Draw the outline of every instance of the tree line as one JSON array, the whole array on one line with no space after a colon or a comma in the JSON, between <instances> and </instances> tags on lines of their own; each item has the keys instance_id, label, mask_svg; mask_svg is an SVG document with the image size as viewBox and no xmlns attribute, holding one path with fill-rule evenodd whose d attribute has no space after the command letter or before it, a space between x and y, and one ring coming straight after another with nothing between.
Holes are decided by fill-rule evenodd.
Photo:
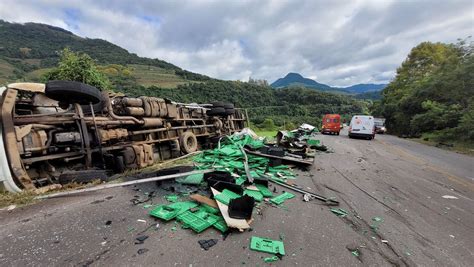
<instances>
[{"instance_id":1,"label":"tree line","mask_svg":"<svg viewBox=\"0 0 474 267\"><path fill-rule=\"evenodd\" d=\"M372 110L374 114L386 117L386 125L390 132L398 135L415 137L430 136L437 141L455 140L474 141L474 64L473 43L461 39L457 44L451 44L424 42L413 48L406 59L397 70L395 77L383 91L381 100L373 105Z\"/></svg>"}]
</instances>

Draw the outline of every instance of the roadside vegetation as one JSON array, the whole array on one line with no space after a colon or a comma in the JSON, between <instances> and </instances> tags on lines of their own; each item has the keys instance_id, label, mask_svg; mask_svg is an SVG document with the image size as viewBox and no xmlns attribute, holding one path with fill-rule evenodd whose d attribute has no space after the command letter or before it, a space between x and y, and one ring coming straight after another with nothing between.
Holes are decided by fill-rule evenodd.
<instances>
[{"instance_id":1,"label":"roadside vegetation","mask_svg":"<svg viewBox=\"0 0 474 267\"><path fill-rule=\"evenodd\" d=\"M423 141L440 145L444 144L462 146L474 144L474 65L473 42L460 41L456 44L449 44L424 42L413 48L407 58L397 70L397 74L393 81L383 90L381 101L375 102L372 108L373 114L385 117L388 130L392 133L400 136L418 138Z\"/></svg>"}]
</instances>

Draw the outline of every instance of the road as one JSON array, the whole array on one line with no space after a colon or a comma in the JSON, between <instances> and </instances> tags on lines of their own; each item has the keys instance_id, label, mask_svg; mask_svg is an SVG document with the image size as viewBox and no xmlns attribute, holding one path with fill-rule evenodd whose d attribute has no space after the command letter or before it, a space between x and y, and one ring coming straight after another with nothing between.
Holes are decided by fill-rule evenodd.
<instances>
[{"instance_id":1,"label":"road","mask_svg":"<svg viewBox=\"0 0 474 267\"><path fill-rule=\"evenodd\" d=\"M314 166L307 172L300 171L296 183L310 191L337 198L341 203L340 207L348 211L348 217L338 217L316 200L304 202L300 196L287 201L282 209L263 204L262 215L255 214L251 232L233 233L224 240L221 234L212 228L200 234L178 227L173 232L174 222L163 223L150 218L142 204L134 205L130 200L136 196L143 198L146 192L156 191L157 195L148 204L164 203L163 195L168 193L153 183L138 187L119 188L64 198L51 199L9 211L0 211L0 266L62 266L66 265L121 266L157 265L162 266L264 266L263 258L270 255L249 250L250 236L258 236L284 240L286 253L282 260L270 264L277 266L416 266L471 266L474 261L474 158L387 135L377 135L374 141L349 139L344 131L340 136L321 136L322 142L332 148L333 153L317 155ZM207 251L200 249L197 240L217 238L219 243ZM143 244L135 244L135 238L141 235L149 235ZM359 252L356 257L351 251ZM377 223L373 218L381 218ZM277 187L279 193L283 188Z\"/></svg>"}]
</instances>

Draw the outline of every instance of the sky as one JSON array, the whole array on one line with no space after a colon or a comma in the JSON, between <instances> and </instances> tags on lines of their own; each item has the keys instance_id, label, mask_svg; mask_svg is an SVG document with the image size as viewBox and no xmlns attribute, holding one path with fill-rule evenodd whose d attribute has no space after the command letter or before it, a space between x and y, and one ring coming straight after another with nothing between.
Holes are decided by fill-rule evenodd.
<instances>
[{"instance_id":1,"label":"sky","mask_svg":"<svg viewBox=\"0 0 474 267\"><path fill-rule=\"evenodd\" d=\"M61 27L83 37L105 39L143 57L159 58L185 69L220 79L231 80L265 79L272 82L290 72L297 72L305 76L333 86L346 86L359 83L387 83L393 78L397 69L413 47L424 41L456 43L458 38L464 39L474 34L474 0L455 1L443 0L402 0L398 1L378 0L288 0L261 1L253 0L199 0L187 1L171 0L167 1L145 0L128 1L124 0L109 1L97 0L0 0L0 19L12 22L39 22Z\"/></svg>"}]
</instances>

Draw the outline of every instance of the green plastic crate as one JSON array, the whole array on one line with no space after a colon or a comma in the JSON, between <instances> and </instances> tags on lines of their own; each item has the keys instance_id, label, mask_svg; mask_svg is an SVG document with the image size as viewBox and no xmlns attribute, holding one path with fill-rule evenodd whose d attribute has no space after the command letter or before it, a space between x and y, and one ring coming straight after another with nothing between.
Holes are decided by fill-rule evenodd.
<instances>
[{"instance_id":1,"label":"green plastic crate","mask_svg":"<svg viewBox=\"0 0 474 267\"><path fill-rule=\"evenodd\" d=\"M200 209L201 210L205 211L206 212L214 214L218 214L220 212L218 208L215 208L205 204L201 204Z\"/></svg>"},{"instance_id":2,"label":"green plastic crate","mask_svg":"<svg viewBox=\"0 0 474 267\"><path fill-rule=\"evenodd\" d=\"M202 219L207 221L210 225L212 225L218 221L219 217L219 216L212 214L201 210L196 212L195 211L194 215Z\"/></svg>"},{"instance_id":3,"label":"green plastic crate","mask_svg":"<svg viewBox=\"0 0 474 267\"><path fill-rule=\"evenodd\" d=\"M255 184L255 185L263 196L264 197L272 197L273 195L273 194L265 185L259 184Z\"/></svg>"},{"instance_id":4,"label":"green plastic crate","mask_svg":"<svg viewBox=\"0 0 474 267\"><path fill-rule=\"evenodd\" d=\"M203 180L204 174L194 174L184 177L175 179L177 183L188 184L199 185Z\"/></svg>"},{"instance_id":5,"label":"green plastic crate","mask_svg":"<svg viewBox=\"0 0 474 267\"><path fill-rule=\"evenodd\" d=\"M214 227L223 233L227 231L228 229L227 223L225 221L223 217L219 217L219 218L216 223L213 224L213 228Z\"/></svg>"},{"instance_id":6,"label":"green plastic crate","mask_svg":"<svg viewBox=\"0 0 474 267\"><path fill-rule=\"evenodd\" d=\"M244 189L244 195L247 195L253 198L257 201L260 202L263 200L263 196L259 191L255 191L246 189L245 191Z\"/></svg>"},{"instance_id":7,"label":"green plastic crate","mask_svg":"<svg viewBox=\"0 0 474 267\"><path fill-rule=\"evenodd\" d=\"M241 185L247 180L245 175L243 175L237 179L235 183L238 185Z\"/></svg>"},{"instance_id":8,"label":"green plastic crate","mask_svg":"<svg viewBox=\"0 0 474 267\"><path fill-rule=\"evenodd\" d=\"M320 140L314 139L308 139L307 142L308 145L313 146L320 146Z\"/></svg>"},{"instance_id":9,"label":"green plastic crate","mask_svg":"<svg viewBox=\"0 0 474 267\"><path fill-rule=\"evenodd\" d=\"M188 226L196 232L199 233L203 231L209 227L213 225L212 224L208 222L208 221L197 216L191 212L189 211L185 211L185 212L177 216L177 219L182 222L185 226Z\"/></svg>"},{"instance_id":10,"label":"green plastic crate","mask_svg":"<svg viewBox=\"0 0 474 267\"><path fill-rule=\"evenodd\" d=\"M161 219L167 221L168 221L176 217L179 213L181 209L178 207L170 207L166 205L160 205L158 206L149 212L150 215Z\"/></svg>"},{"instance_id":11,"label":"green plastic crate","mask_svg":"<svg viewBox=\"0 0 474 267\"><path fill-rule=\"evenodd\" d=\"M285 255L284 245L282 241L274 240L252 236L251 238L250 247L251 251L252 250L274 254L276 254Z\"/></svg>"},{"instance_id":12,"label":"green plastic crate","mask_svg":"<svg viewBox=\"0 0 474 267\"><path fill-rule=\"evenodd\" d=\"M240 195L229 190L225 189L219 194L214 196L216 200L224 204L229 205L230 200L233 199L240 197Z\"/></svg>"},{"instance_id":13,"label":"green plastic crate","mask_svg":"<svg viewBox=\"0 0 474 267\"><path fill-rule=\"evenodd\" d=\"M273 203L278 205L282 204L285 200L290 199L296 196L292 194L287 192L284 192L284 193L269 200Z\"/></svg>"},{"instance_id":14,"label":"green plastic crate","mask_svg":"<svg viewBox=\"0 0 474 267\"><path fill-rule=\"evenodd\" d=\"M175 208L179 209L178 215L192 208L199 206L199 204L195 202L190 201L187 201L183 202L178 202L168 205L168 207Z\"/></svg>"}]
</instances>

